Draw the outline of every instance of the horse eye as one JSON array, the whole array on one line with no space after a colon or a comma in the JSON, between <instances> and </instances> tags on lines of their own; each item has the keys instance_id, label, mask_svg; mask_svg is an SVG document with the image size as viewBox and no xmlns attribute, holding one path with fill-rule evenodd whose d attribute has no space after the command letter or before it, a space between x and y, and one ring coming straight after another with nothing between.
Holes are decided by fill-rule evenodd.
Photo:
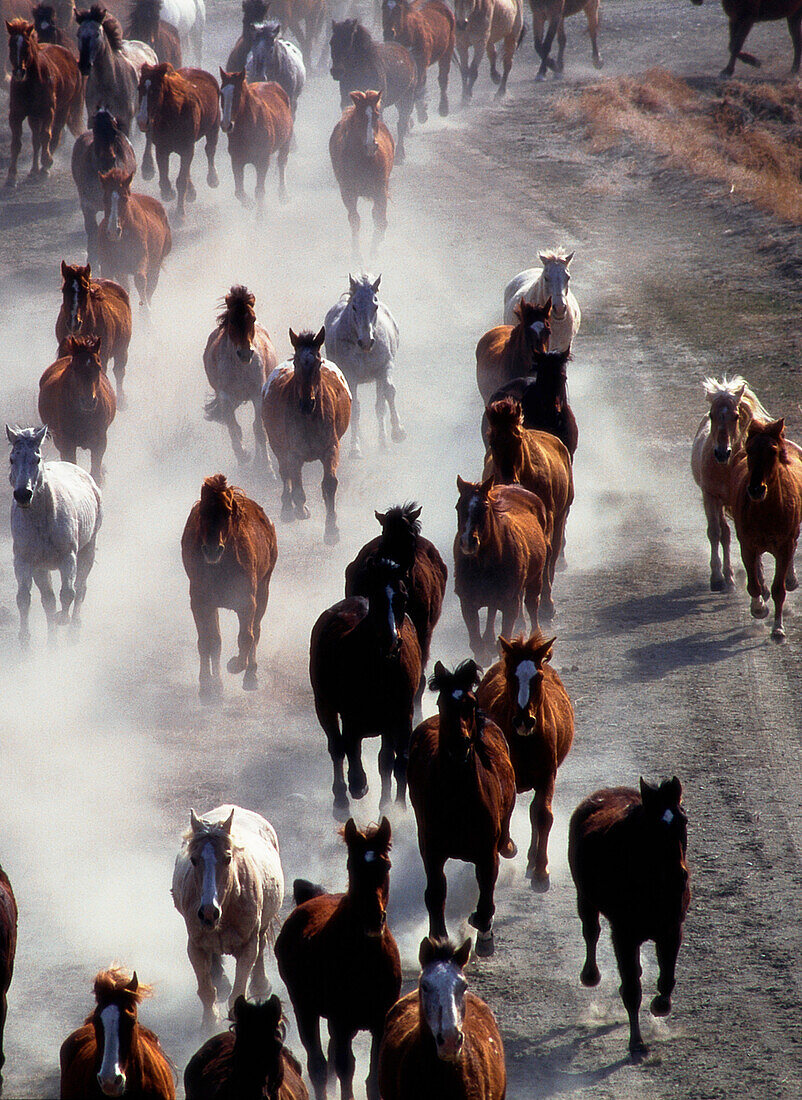
<instances>
[{"instance_id":1,"label":"horse eye","mask_svg":"<svg viewBox=\"0 0 802 1100\"><path fill-rule=\"evenodd\" d=\"M197 867L198 865L198 861L197 857L193 856L191 858L191 862L193 866Z\"/></svg>"}]
</instances>

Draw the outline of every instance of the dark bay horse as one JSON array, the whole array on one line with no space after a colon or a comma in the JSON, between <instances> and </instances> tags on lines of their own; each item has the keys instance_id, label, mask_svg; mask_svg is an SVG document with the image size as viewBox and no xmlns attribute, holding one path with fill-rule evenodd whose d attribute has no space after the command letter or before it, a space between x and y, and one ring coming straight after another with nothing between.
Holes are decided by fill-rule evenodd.
<instances>
[{"instance_id":1,"label":"dark bay horse","mask_svg":"<svg viewBox=\"0 0 802 1100\"><path fill-rule=\"evenodd\" d=\"M566 367L571 358L570 351L550 352L536 355L534 360L535 370L533 374L514 379L493 393L488 404L492 404L505 398L513 398L520 404L525 428L548 432L561 440L573 460L577 447L579 434L577 422L568 400ZM486 445L488 437L487 416L485 412L482 423L482 436Z\"/></svg>"},{"instance_id":2,"label":"dark bay horse","mask_svg":"<svg viewBox=\"0 0 802 1100\"><path fill-rule=\"evenodd\" d=\"M438 64L438 81L440 89L439 114L444 117L449 113L448 81L455 48L455 17L450 7L441 0L426 0L420 4L409 0L382 0L382 20L385 39L401 44L407 48L418 66L419 78L415 96L418 119L422 123L427 121L426 86L428 67Z\"/></svg>"},{"instance_id":3,"label":"dark bay horse","mask_svg":"<svg viewBox=\"0 0 802 1100\"><path fill-rule=\"evenodd\" d=\"M53 4L47 3L37 3L32 10L32 16L38 39L41 44L59 44L77 57L77 47L74 38L67 27L62 26L59 22L59 14Z\"/></svg>"},{"instance_id":4,"label":"dark bay horse","mask_svg":"<svg viewBox=\"0 0 802 1100\"><path fill-rule=\"evenodd\" d=\"M245 70L248 55L253 45L255 38L255 27L264 22L267 17L271 4L265 0L242 0L242 33L230 52L226 65L226 69L231 72L237 72Z\"/></svg>"},{"instance_id":5,"label":"dark bay horse","mask_svg":"<svg viewBox=\"0 0 802 1100\"><path fill-rule=\"evenodd\" d=\"M596 959L596 947L600 933L599 914L603 914L610 924L612 942L621 979L620 993L629 1017L630 1034L629 1047L633 1060L640 1060L647 1051L640 1032L641 981L640 950L644 941L654 940L659 968L658 993L650 1005L653 1016L669 1014L684 920L690 903L689 875L686 864L687 818L681 806L682 785L676 777L655 788L640 779L640 791L623 787L599 790L578 805L570 820L568 858L577 893L577 904L587 951L581 977L583 986L597 986L601 978Z\"/></svg>"},{"instance_id":6,"label":"dark bay horse","mask_svg":"<svg viewBox=\"0 0 802 1100\"><path fill-rule=\"evenodd\" d=\"M320 1039L320 1019L328 1021L332 1067L339 1079L343 1100L353 1097L354 1058L351 1045L356 1032L367 1029L371 1035L370 1069L366 1084L368 1100L380 1100L377 1077L379 1048L387 1012L397 999L401 989L401 966L399 952L386 920L389 887L391 824L385 816L379 824L360 830L350 818L341 831L348 850L348 888L345 894L329 894L298 879L294 890L296 907L286 920L276 940L275 951L279 972L288 990L307 1057L307 1067L317 1100L327 1100L327 1065Z\"/></svg>"},{"instance_id":7,"label":"dark bay horse","mask_svg":"<svg viewBox=\"0 0 802 1100\"><path fill-rule=\"evenodd\" d=\"M752 55L743 51L746 38L755 23L782 19L786 19L793 46L792 74L799 74L802 55L802 0L722 0L722 5L729 22L729 47L730 59L720 75L726 77L733 76L736 59L759 68L762 63ZM691 0L699 7L704 0Z\"/></svg>"},{"instance_id":8,"label":"dark bay horse","mask_svg":"<svg viewBox=\"0 0 802 1100\"><path fill-rule=\"evenodd\" d=\"M146 314L157 285L162 264L172 248L172 235L164 208L159 201L149 196L130 192L133 174L115 167L100 177L104 195L104 217L98 229L98 250L103 275L111 278L127 289L131 275L140 298L140 309Z\"/></svg>"},{"instance_id":9,"label":"dark bay horse","mask_svg":"<svg viewBox=\"0 0 802 1100\"><path fill-rule=\"evenodd\" d=\"M234 609L239 619L238 652L228 661L227 668L233 675L244 671L243 689L256 690L258 686L256 652L268 599L270 582L277 558L277 543L274 526L261 507L236 487L228 485L225 475L220 474L204 479L200 499L191 510L181 540L182 560L190 582L190 603L198 634L200 697L206 699L221 694L220 663L221 642L218 608Z\"/></svg>"},{"instance_id":10,"label":"dark bay horse","mask_svg":"<svg viewBox=\"0 0 802 1100\"><path fill-rule=\"evenodd\" d=\"M517 321L515 325L502 325L494 327L482 336L476 346L476 373L478 389L485 403L489 402L492 394L507 383L519 377L533 374L537 369L539 357L548 351L550 331L551 299L543 306L535 306L523 299L516 308Z\"/></svg>"},{"instance_id":11,"label":"dark bay horse","mask_svg":"<svg viewBox=\"0 0 802 1100\"><path fill-rule=\"evenodd\" d=\"M543 80L549 68L554 71L555 77L563 73L563 61L566 39L564 25L565 19L584 11L586 16L588 33L591 41L593 63L596 69L602 69L603 63L598 49L597 36L600 19L600 0L528 0L532 12L534 47L542 62L535 79ZM558 54L556 62L551 60L550 53L555 34L558 42Z\"/></svg>"},{"instance_id":12,"label":"dark bay horse","mask_svg":"<svg viewBox=\"0 0 802 1100\"><path fill-rule=\"evenodd\" d=\"M557 770L570 750L574 735L574 717L571 702L559 676L549 663L555 639L547 640L539 631L526 639L522 636L512 640L499 637L502 659L492 666L482 679L476 694L478 705L500 727L506 738L516 778L516 788L519 793L532 790L534 794L530 807L531 841L527 859L527 874L535 891L546 891L549 886L548 859L548 841L553 821L552 804Z\"/></svg>"},{"instance_id":13,"label":"dark bay horse","mask_svg":"<svg viewBox=\"0 0 802 1100\"><path fill-rule=\"evenodd\" d=\"M228 136L228 147L235 184L235 197L246 207L252 204L244 189L244 168L250 164L254 166L256 174L255 199L258 214L264 209L265 181L272 155L277 154L279 184L278 191L280 203L286 201L286 165L293 138L293 119L290 101L286 91L274 81L247 84L244 71L230 73L220 68L222 113L221 127Z\"/></svg>"},{"instance_id":14,"label":"dark bay horse","mask_svg":"<svg viewBox=\"0 0 802 1100\"><path fill-rule=\"evenodd\" d=\"M175 27L161 19L162 0L133 0L128 12L128 21L125 32L126 38L146 43L154 50L159 62L168 63L178 70L182 65L182 50L180 37Z\"/></svg>"},{"instance_id":15,"label":"dark bay horse","mask_svg":"<svg viewBox=\"0 0 802 1100\"><path fill-rule=\"evenodd\" d=\"M4 1044L4 1033L8 1009L7 996L13 974L16 950L18 914L16 901L11 884L4 870L0 866L0 1090L2 1090L2 1070L5 1063Z\"/></svg>"},{"instance_id":16,"label":"dark bay horse","mask_svg":"<svg viewBox=\"0 0 802 1100\"><path fill-rule=\"evenodd\" d=\"M72 175L77 189L83 217L87 240L87 258L89 263L96 263L98 259L97 242L97 214L103 214L103 193L99 175L116 167L127 173L136 173L136 157L130 141L111 113L101 108L91 121L91 129L81 134L74 143L71 162Z\"/></svg>"}]
</instances>

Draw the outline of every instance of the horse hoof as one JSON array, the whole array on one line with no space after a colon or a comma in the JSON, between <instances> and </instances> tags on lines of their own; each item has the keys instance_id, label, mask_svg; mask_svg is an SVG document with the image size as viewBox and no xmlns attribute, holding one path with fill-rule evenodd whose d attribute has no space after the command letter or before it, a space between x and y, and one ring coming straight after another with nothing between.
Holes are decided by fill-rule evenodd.
<instances>
[{"instance_id":1,"label":"horse hoof","mask_svg":"<svg viewBox=\"0 0 802 1100\"><path fill-rule=\"evenodd\" d=\"M594 66L598 71L604 67L604 61L599 57L593 59Z\"/></svg>"},{"instance_id":2,"label":"horse hoof","mask_svg":"<svg viewBox=\"0 0 802 1100\"><path fill-rule=\"evenodd\" d=\"M366 780L361 787L357 787L354 785L349 784L349 791L352 798L358 801L365 797L369 790L369 786Z\"/></svg>"},{"instance_id":3,"label":"horse hoof","mask_svg":"<svg viewBox=\"0 0 802 1100\"><path fill-rule=\"evenodd\" d=\"M566 571L568 567L567 562L564 555L561 555L556 564L555 569L556 572L561 573Z\"/></svg>"},{"instance_id":4,"label":"horse hoof","mask_svg":"<svg viewBox=\"0 0 802 1100\"><path fill-rule=\"evenodd\" d=\"M363 454L361 448L358 446L356 446L351 449L349 457L354 460L363 460Z\"/></svg>"},{"instance_id":5,"label":"horse hoof","mask_svg":"<svg viewBox=\"0 0 802 1100\"><path fill-rule=\"evenodd\" d=\"M236 674L244 671L246 667L246 662L245 658L235 654L227 663L227 670L229 673Z\"/></svg>"},{"instance_id":6,"label":"horse hoof","mask_svg":"<svg viewBox=\"0 0 802 1100\"><path fill-rule=\"evenodd\" d=\"M710 590L714 592L721 592L726 590L726 583L723 576L715 578L711 577L710 582Z\"/></svg>"},{"instance_id":7,"label":"horse hoof","mask_svg":"<svg viewBox=\"0 0 802 1100\"><path fill-rule=\"evenodd\" d=\"M671 1001L670 997L659 994L652 1000L650 1007L651 1014L657 1017L663 1017L669 1015L671 1008Z\"/></svg>"},{"instance_id":8,"label":"horse hoof","mask_svg":"<svg viewBox=\"0 0 802 1100\"><path fill-rule=\"evenodd\" d=\"M556 615L556 610L553 602L545 602L541 601L539 609L539 615L547 621L552 621Z\"/></svg>"},{"instance_id":9,"label":"horse hoof","mask_svg":"<svg viewBox=\"0 0 802 1100\"><path fill-rule=\"evenodd\" d=\"M54 621L57 625L69 625L70 621L70 611L62 609L55 614Z\"/></svg>"},{"instance_id":10,"label":"horse hoof","mask_svg":"<svg viewBox=\"0 0 802 1100\"><path fill-rule=\"evenodd\" d=\"M280 517L282 522L287 523L295 522L296 516L295 511L291 505L286 505L282 507Z\"/></svg>"},{"instance_id":11,"label":"horse hoof","mask_svg":"<svg viewBox=\"0 0 802 1100\"><path fill-rule=\"evenodd\" d=\"M216 172L212 172L207 177L207 183L209 187L213 188L217 188L219 185L219 178Z\"/></svg>"},{"instance_id":12,"label":"horse hoof","mask_svg":"<svg viewBox=\"0 0 802 1100\"><path fill-rule=\"evenodd\" d=\"M326 530L324 537L324 542L326 545L333 546L338 544L340 540L340 536L338 528L334 527Z\"/></svg>"},{"instance_id":13,"label":"horse hoof","mask_svg":"<svg viewBox=\"0 0 802 1100\"><path fill-rule=\"evenodd\" d=\"M225 1001L230 996L232 989L231 984L221 966L220 976L215 980L216 996L219 1002Z\"/></svg>"},{"instance_id":14,"label":"horse hoof","mask_svg":"<svg viewBox=\"0 0 802 1100\"><path fill-rule=\"evenodd\" d=\"M540 893L545 893L549 891L550 885L550 877L547 871L541 875L535 874L532 875L530 882L531 889L535 892Z\"/></svg>"},{"instance_id":15,"label":"horse hoof","mask_svg":"<svg viewBox=\"0 0 802 1100\"><path fill-rule=\"evenodd\" d=\"M333 807L333 815L334 819L342 823L347 822L350 816L350 807L348 801L346 800L342 802L335 801Z\"/></svg>"},{"instance_id":16,"label":"horse hoof","mask_svg":"<svg viewBox=\"0 0 802 1100\"><path fill-rule=\"evenodd\" d=\"M118 391L116 399L117 411L125 411L128 406L127 398L125 394Z\"/></svg>"},{"instance_id":17,"label":"horse hoof","mask_svg":"<svg viewBox=\"0 0 802 1100\"><path fill-rule=\"evenodd\" d=\"M141 172L142 178L146 181L153 179L155 174L155 169L153 165L149 163L144 163L141 167Z\"/></svg>"},{"instance_id":18,"label":"horse hoof","mask_svg":"<svg viewBox=\"0 0 802 1100\"><path fill-rule=\"evenodd\" d=\"M501 78L500 74L496 71L490 70L490 79L494 85L499 85L501 82Z\"/></svg>"},{"instance_id":19,"label":"horse hoof","mask_svg":"<svg viewBox=\"0 0 802 1100\"><path fill-rule=\"evenodd\" d=\"M634 1064L638 1064L643 1061L644 1057L648 1054L648 1047L642 1039L635 1041L630 1041L629 1049L631 1058Z\"/></svg>"},{"instance_id":20,"label":"horse hoof","mask_svg":"<svg viewBox=\"0 0 802 1100\"><path fill-rule=\"evenodd\" d=\"M176 197L176 193L174 189L171 188L167 189L162 189L161 193L161 197L163 201L168 202L173 201Z\"/></svg>"},{"instance_id":21,"label":"horse hoof","mask_svg":"<svg viewBox=\"0 0 802 1100\"><path fill-rule=\"evenodd\" d=\"M786 633L782 627L776 627L772 630L771 635L772 639L778 644L785 644L787 641Z\"/></svg>"},{"instance_id":22,"label":"horse hoof","mask_svg":"<svg viewBox=\"0 0 802 1100\"><path fill-rule=\"evenodd\" d=\"M219 698L222 694L222 685L219 681L213 680L202 684L199 686L199 699L203 702L212 702Z\"/></svg>"},{"instance_id":23,"label":"horse hoof","mask_svg":"<svg viewBox=\"0 0 802 1100\"><path fill-rule=\"evenodd\" d=\"M249 451L243 449L236 455L238 463L240 466L249 464L251 460L251 455Z\"/></svg>"},{"instance_id":24,"label":"horse hoof","mask_svg":"<svg viewBox=\"0 0 802 1100\"><path fill-rule=\"evenodd\" d=\"M506 845L499 849L499 853L502 858L509 859L515 858L518 852L517 846L512 839L508 839Z\"/></svg>"},{"instance_id":25,"label":"horse hoof","mask_svg":"<svg viewBox=\"0 0 802 1100\"><path fill-rule=\"evenodd\" d=\"M248 691L258 691L258 678L256 672L252 670L248 670L245 674L243 682L243 690Z\"/></svg>"},{"instance_id":26,"label":"horse hoof","mask_svg":"<svg viewBox=\"0 0 802 1100\"><path fill-rule=\"evenodd\" d=\"M753 617L760 620L767 618L769 614L769 609L764 603L756 607L754 606L750 607L750 612Z\"/></svg>"},{"instance_id":27,"label":"horse hoof","mask_svg":"<svg viewBox=\"0 0 802 1100\"><path fill-rule=\"evenodd\" d=\"M535 79L537 83L538 82L542 82L545 78L545 72L543 72L539 71L536 75Z\"/></svg>"},{"instance_id":28,"label":"horse hoof","mask_svg":"<svg viewBox=\"0 0 802 1100\"><path fill-rule=\"evenodd\" d=\"M586 963L581 972L580 976L580 980L583 986L590 988L597 986L599 984L601 976L598 967L594 964L588 964Z\"/></svg>"},{"instance_id":29,"label":"horse hoof","mask_svg":"<svg viewBox=\"0 0 802 1100\"><path fill-rule=\"evenodd\" d=\"M477 957L485 958L493 956L495 951L494 936L493 931L485 934L479 933L475 941L474 950Z\"/></svg>"},{"instance_id":30,"label":"horse hoof","mask_svg":"<svg viewBox=\"0 0 802 1100\"><path fill-rule=\"evenodd\" d=\"M300 520L308 520L311 514L309 509L307 505L304 505L296 507L296 518Z\"/></svg>"},{"instance_id":31,"label":"horse hoof","mask_svg":"<svg viewBox=\"0 0 802 1100\"><path fill-rule=\"evenodd\" d=\"M404 442L407 438L407 434L405 430L400 427L392 430L392 438L393 442L398 443Z\"/></svg>"},{"instance_id":32,"label":"horse hoof","mask_svg":"<svg viewBox=\"0 0 802 1100\"><path fill-rule=\"evenodd\" d=\"M794 574L791 578L786 578L785 585L787 591L795 591L798 587L799 582L797 577Z\"/></svg>"}]
</instances>

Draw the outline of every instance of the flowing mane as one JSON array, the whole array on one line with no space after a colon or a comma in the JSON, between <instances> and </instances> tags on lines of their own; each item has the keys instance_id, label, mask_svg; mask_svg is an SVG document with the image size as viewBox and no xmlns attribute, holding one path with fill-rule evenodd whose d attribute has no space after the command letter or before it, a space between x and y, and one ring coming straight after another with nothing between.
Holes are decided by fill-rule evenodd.
<instances>
[{"instance_id":1,"label":"flowing mane","mask_svg":"<svg viewBox=\"0 0 802 1100\"><path fill-rule=\"evenodd\" d=\"M255 296L243 285L234 285L224 299L225 309L217 316L217 324L219 329L228 331L232 338L247 339L255 322Z\"/></svg>"},{"instance_id":2,"label":"flowing mane","mask_svg":"<svg viewBox=\"0 0 802 1100\"><path fill-rule=\"evenodd\" d=\"M135 988L131 988L135 976L124 967L114 963L108 969L98 972L94 980L93 989L98 1004L117 998L122 997L129 999L134 1004L138 1005L146 998L152 996L153 990L151 986L137 982Z\"/></svg>"},{"instance_id":3,"label":"flowing mane","mask_svg":"<svg viewBox=\"0 0 802 1100\"><path fill-rule=\"evenodd\" d=\"M539 257L544 267L547 263L554 262L564 263L567 261L569 254L564 248L559 247L551 250L545 250L539 253Z\"/></svg>"},{"instance_id":4,"label":"flowing mane","mask_svg":"<svg viewBox=\"0 0 802 1100\"><path fill-rule=\"evenodd\" d=\"M739 375L729 378L725 375L722 379L707 377L702 382L705 393L711 403L719 397L726 397L734 399L743 386L743 393L740 400L740 404L744 405L750 414L750 418L768 422L772 420L771 414L764 407L743 377Z\"/></svg>"}]
</instances>

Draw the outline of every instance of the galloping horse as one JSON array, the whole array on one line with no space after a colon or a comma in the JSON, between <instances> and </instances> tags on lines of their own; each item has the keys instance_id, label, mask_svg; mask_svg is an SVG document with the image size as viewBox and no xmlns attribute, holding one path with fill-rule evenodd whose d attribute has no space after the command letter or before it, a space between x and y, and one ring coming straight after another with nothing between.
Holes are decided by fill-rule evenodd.
<instances>
[{"instance_id":1,"label":"galloping horse","mask_svg":"<svg viewBox=\"0 0 802 1100\"><path fill-rule=\"evenodd\" d=\"M533 375L514 379L493 393L488 404L491 406L505 398L512 398L520 404L524 428L547 432L560 440L573 460L578 444L578 428L575 416L568 401L567 384L567 364L571 359L570 351L537 354L534 358L535 370ZM489 427L486 411L482 421L482 438L487 445Z\"/></svg>"},{"instance_id":2,"label":"galloping horse","mask_svg":"<svg viewBox=\"0 0 802 1100\"><path fill-rule=\"evenodd\" d=\"M639 1061L647 1051L640 1032L641 981L640 950L644 941L654 940L659 970L656 995L651 1004L651 1014L660 1017L669 1014L684 920L690 901L686 859L687 819L681 805L682 785L676 777L655 788L640 779L640 792L630 788L601 789L582 802L572 814L569 829L568 859L577 892L577 906L586 945L586 960L581 973L582 984L592 988L601 981L595 953L600 932L599 913L610 922L612 942L621 979L620 993L629 1018L630 1034L629 1047L633 1060Z\"/></svg>"},{"instance_id":3,"label":"galloping horse","mask_svg":"<svg viewBox=\"0 0 802 1100\"><path fill-rule=\"evenodd\" d=\"M271 0L271 12L295 37L301 49L306 67L311 70L312 60L312 49L323 31L327 15L327 0Z\"/></svg>"},{"instance_id":4,"label":"galloping horse","mask_svg":"<svg viewBox=\"0 0 802 1100\"><path fill-rule=\"evenodd\" d=\"M222 114L221 127L228 136L228 147L235 183L235 197L246 207L252 204L244 191L244 167L253 163L256 173L255 197L258 214L264 209L265 181L272 154L277 153L279 182L278 193L280 202L286 202L286 165L293 138L293 117L289 97L283 88L273 81L248 85L243 71L233 73L220 69Z\"/></svg>"},{"instance_id":5,"label":"galloping horse","mask_svg":"<svg viewBox=\"0 0 802 1100\"><path fill-rule=\"evenodd\" d=\"M722 6L729 21L729 45L730 59L720 75L727 78L733 75L736 59L755 67L760 67L761 62L752 55L744 52L743 47L754 23L786 18L793 46L792 74L799 74L802 55L802 0L722 0ZM704 0L691 0L695 5L700 6Z\"/></svg>"},{"instance_id":6,"label":"galloping horse","mask_svg":"<svg viewBox=\"0 0 802 1100\"><path fill-rule=\"evenodd\" d=\"M419 954L421 972L418 987L399 1000L388 1013L379 1058L379 1088L383 1100L486 1100L505 1100L507 1079L502 1038L492 1012L482 999L468 991L463 971L470 954L470 939L457 949L449 941L427 938L421 942Z\"/></svg>"},{"instance_id":7,"label":"galloping horse","mask_svg":"<svg viewBox=\"0 0 802 1100\"><path fill-rule=\"evenodd\" d=\"M190 810L190 829L185 833L175 863L171 892L175 906L185 920L188 936L187 952L198 982L198 995L203 1005L203 1027L212 1027L216 1021L215 999L224 1000L230 988L229 1009L245 994L249 978L252 996L265 996L270 988L264 965L264 953L283 900L284 880L276 834L271 824L257 813L231 805L222 805L199 818ZM222 955L233 955L237 961L233 988L229 986L222 965Z\"/></svg>"},{"instance_id":8,"label":"galloping horse","mask_svg":"<svg viewBox=\"0 0 802 1100\"><path fill-rule=\"evenodd\" d=\"M131 192L132 174L115 167L100 176L104 197L104 218L98 229L98 250L103 274L111 277L127 290L130 275L139 294L141 310L147 314L153 294L157 286L162 263L172 249L172 233L162 204L152 197Z\"/></svg>"},{"instance_id":9,"label":"galloping horse","mask_svg":"<svg viewBox=\"0 0 802 1100\"><path fill-rule=\"evenodd\" d=\"M200 499L191 510L181 540L182 560L190 582L190 603L198 634L200 697L207 698L219 695L222 689L219 669L221 645L218 610L222 606L235 610L239 620L238 653L228 661L227 670L234 675L244 671L243 689L256 690L258 686L256 652L269 595L269 587L277 556L275 528L261 507L236 487L228 485L224 475L220 474L204 479Z\"/></svg>"},{"instance_id":10,"label":"galloping horse","mask_svg":"<svg viewBox=\"0 0 802 1100\"><path fill-rule=\"evenodd\" d=\"M265 21L271 4L265 0L242 0L242 33L232 49L226 64L227 70L234 72L245 71L247 59L255 37L255 27Z\"/></svg>"},{"instance_id":11,"label":"galloping horse","mask_svg":"<svg viewBox=\"0 0 802 1100\"><path fill-rule=\"evenodd\" d=\"M339 541L335 502L340 442L348 427L350 419L351 397L347 382L335 364L321 357L320 350L325 338L325 329L321 328L318 333L304 332L297 335L290 328L289 335L294 351L293 358L279 365L270 375L263 390L262 417L271 447L277 459L283 484L281 519L285 522L309 518L302 473L304 464L319 460L323 467L322 493L326 509L324 540L330 546Z\"/></svg>"},{"instance_id":12,"label":"galloping horse","mask_svg":"<svg viewBox=\"0 0 802 1100\"><path fill-rule=\"evenodd\" d=\"M504 324L515 325L517 320L516 308L522 299L533 305L544 306L547 301L551 301L549 348L551 352L569 351L580 327L581 321L581 311L576 298L569 285L571 278L569 267L575 252L565 253L562 248L538 253L542 266L540 270L533 268L522 271L507 284L504 291Z\"/></svg>"},{"instance_id":13,"label":"galloping horse","mask_svg":"<svg viewBox=\"0 0 802 1100\"><path fill-rule=\"evenodd\" d=\"M399 997L402 977L399 950L386 922L389 883L391 836L390 823L385 816L379 824L360 830L350 818L341 831L347 847L348 890L345 894L328 894L300 879L295 882L296 907L286 920L276 940L275 952L281 977L285 983L293 1005L316 1100L327 1100L327 1066L320 1039L320 1018L328 1022L331 1060L339 1081L343 1100L352 1099L355 1063L351 1045L356 1031L367 1030L371 1035L370 1069L366 1084L368 1100L380 1100L377 1077L379 1049L386 1013Z\"/></svg>"},{"instance_id":14,"label":"galloping horse","mask_svg":"<svg viewBox=\"0 0 802 1100\"><path fill-rule=\"evenodd\" d=\"M496 97L503 97L506 93L506 87L514 56L524 32L523 0L455 0L456 36L456 51L459 58L462 81L462 104L470 102L483 55L487 53L490 64L491 81L498 86ZM503 42L502 74L499 74L496 63L496 45ZM473 57L469 64L468 55L472 46Z\"/></svg>"},{"instance_id":15,"label":"galloping horse","mask_svg":"<svg viewBox=\"0 0 802 1100\"><path fill-rule=\"evenodd\" d=\"M17 942L17 927L18 919L17 904L11 884L5 871L0 866L0 1090L2 1090L2 1069L5 1063L4 1044L4 1033L8 1009L7 996L13 974Z\"/></svg>"},{"instance_id":16,"label":"galloping horse","mask_svg":"<svg viewBox=\"0 0 802 1100\"><path fill-rule=\"evenodd\" d=\"M103 214L103 195L99 174L115 167L132 174L136 172L136 156L128 138L109 111L102 109L97 111L91 123L91 129L80 135L74 143L71 162L72 175L77 189L85 226L87 241L87 259L90 264L97 262L97 213Z\"/></svg>"},{"instance_id":17,"label":"galloping horse","mask_svg":"<svg viewBox=\"0 0 802 1100\"><path fill-rule=\"evenodd\" d=\"M522 300L516 308L516 325L501 325L488 330L479 340L476 347L476 368L477 386L486 405L494 392L512 380L533 373L537 367L537 356L548 352L551 332L551 300L539 307Z\"/></svg>"},{"instance_id":18,"label":"galloping horse","mask_svg":"<svg viewBox=\"0 0 802 1100\"><path fill-rule=\"evenodd\" d=\"M33 7L32 16L38 39L41 44L59 44L77 57L77 51L75 42L68 29L60 24L57 11L54 5L50 3L38 3Z\"/></svg>"},{"instance_id":19,"label":"galloping horse","mask_svg":"<svg viewBox=\"0 0 802 1100\"><path fill-rule=\"evenodd\" d=\"M151 987L139 983L136 972L131 975L120 966L97 973L94 982L95 1008L82 1027L73 1032L62 1045L60 1052L61 1082L60 1097L64 1100L101 1100L109 1096L147 1097L151 1100L175 1100L175 1086L173 1072L156 1035L138 1022L138 1006L144 998L151 995Z\"/></svg>"},{"instance_id":20,"label":"galloping horse","mask_svg":"<svg viewBox=\"0 0 802 1100\"><path fill-rule=\"evenodd\" d=\"M276 21L268 21L255 29L255 34L253 44L247 60L248 78L250 82L277 82L288 95L293 121L297 111L298 100L306 82L306 72L301 51L295 44L279 37L281 33L281 24Z\"/></svg>"},{"instance_id":21,"label":"galloping horse","mask_svg":"<svg viewBox=\"0 0 802 1100\"><path fill-rule=\"evenodd\" d=\"M574 718L572 705L560 678L549 663L555 639L547 640L539 631L527 639L520 637L509 641L502 636L498 639L502 657L484 676L476 693L478 705L500 727L506 738L515 774L517 792L535 791L530 807L531 841L527 859L527 874L535 891L546 891L549 887L548 858L548 841L553 821L552 804L557 770L570 750L574 735Z\"/></svg>"},{"instance_id":22,"label":"galloping horse","mask_svg":"<svg viewBox=\"0 0 802 1100\"><path fill-rule=\"evenodd\" d=\"M141 41L152 48L159 62L169 63L178 70L182 65L182 51L180 37L175 27L160 18L164 0L133 0L128 13L129 21L126 30L126 38Z\"/></svg>"},{"instance_id":23,"label":"galloping horse","mask_svg":"<svg viewBox=\"0 0 802 1100\"><path fill-rule=\"evenodd\" d=\"M591 41L593 62L596 69L602 69L603 63L597 46L597 35L600 19L600 0L529 0L533 21L534 49L542 61L535 80L543 80L548 69L553 69L556 78L563 73L563 59L566 42L564 23L566 18L577 14L584 10L587 20L587 30ZM558 56L556 62L552 61L549 56L555 33L558 41ZM548 28L544 37L544 29L548 21Z\"/></svg>"},{"instance_id":24,"label":"galloping horse","mask_svg":"<svg viewBox=\"0 0 802 1100\"><path fill-rule=\"evenodd\" d=\"M455 48L455 20L453 12L442 0L426 0L420 4L413 0L382 0L382 16L385 39L395 42L407 48L418 68L418 81L415 93L416 108L419 122L424 123L428 119L426 90L428 67L438 64L438 82L440 90L439 113L443 118L449 114L448 87L449 75Z\"/></svg>"},{"instance_id":25,"label":"galloping horse","mask_svg":"<svg viewBox=\"0 0 802 1100\"><path fill-rule=\"evenodd\" d=\"M82 75L86 78L85 95L88 120L92 119L100 108L108 109L126 134L130 134L130 128L136 110L137 92L137 72L134 62L126 56L123 50L123 32L119 22L98 3L88 9L75 12L78 25L79 65Z\"/></svg>"}]
</instances>

